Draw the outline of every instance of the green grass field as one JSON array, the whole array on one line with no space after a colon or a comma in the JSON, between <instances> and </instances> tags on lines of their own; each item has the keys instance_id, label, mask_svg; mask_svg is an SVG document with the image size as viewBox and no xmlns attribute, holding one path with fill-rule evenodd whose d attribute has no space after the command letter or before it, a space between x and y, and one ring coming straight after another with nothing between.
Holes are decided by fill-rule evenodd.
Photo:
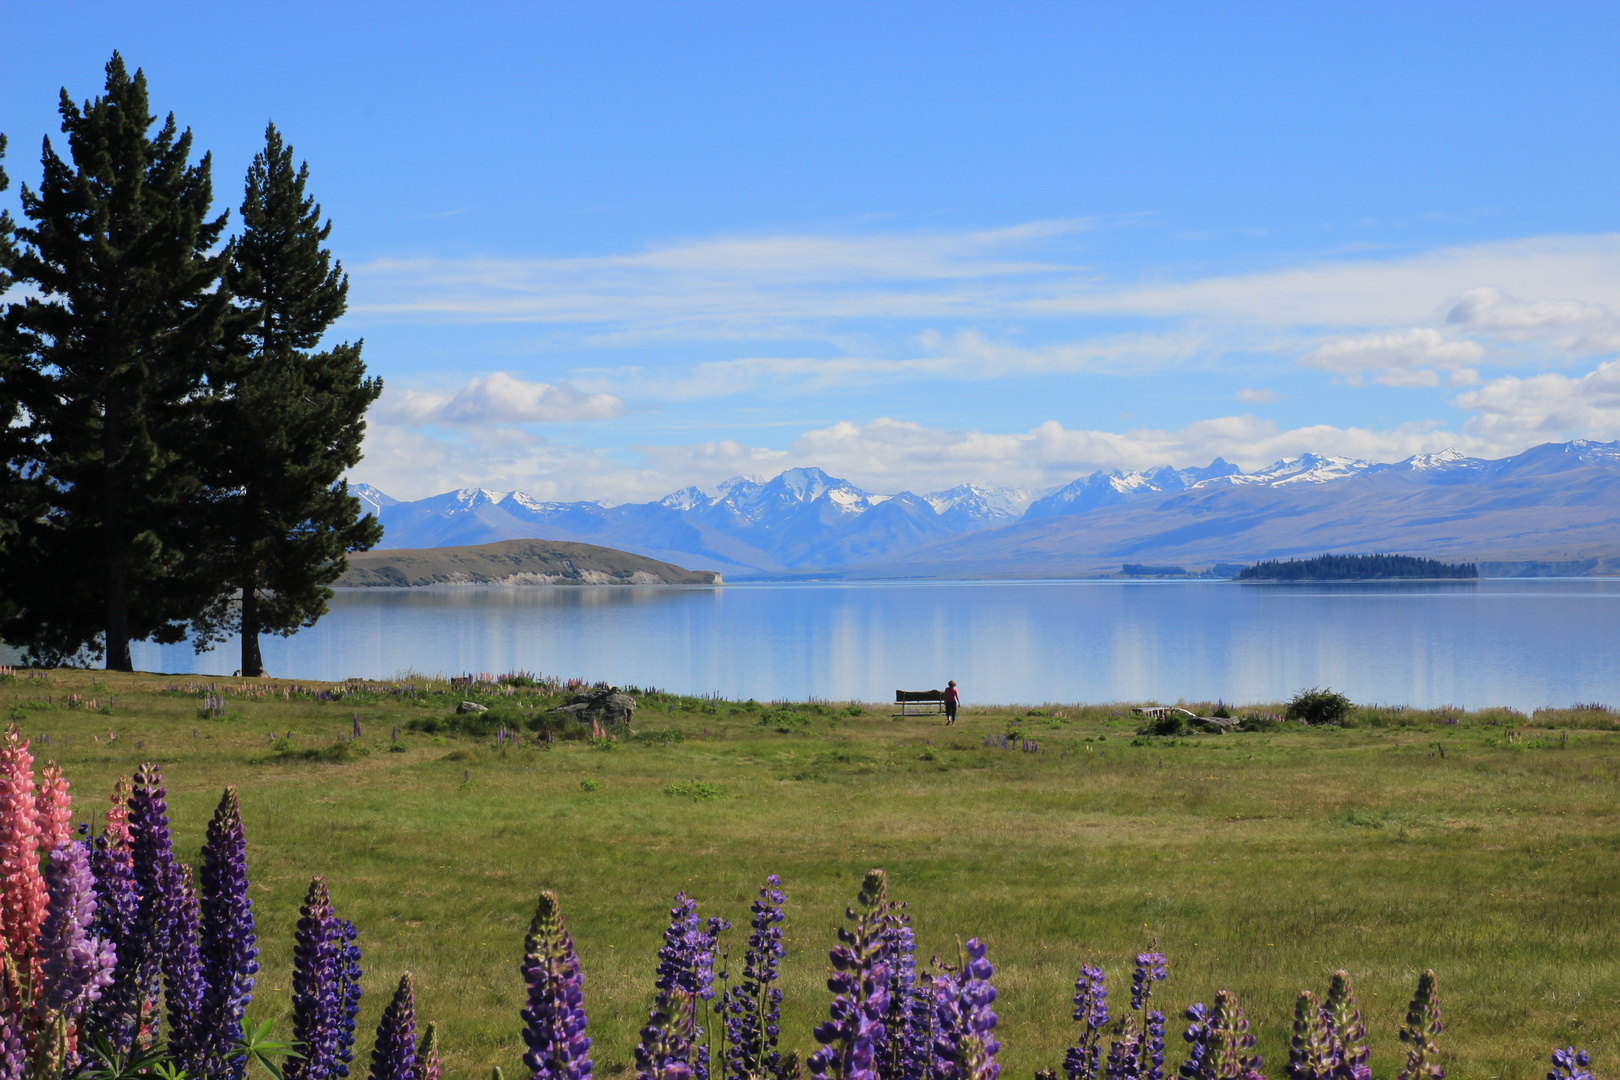
<instances>
[{"instance_id":1,"label":"green grass field","mask_svg":"<svg viewBox=\"0 0 1620 1080\"><path fill-rule=\"evenodd\" d=\"M582 956L598 1076L628 1078L670 898L681 888L733 923L731 954L741 957L749 903L769 872L788 892L783 1046L812 1050L811 1025L826 1014L826 951L867 867L887 868L893 896L909 901L920 956L955 957L957 938L983 937L996 971L1004 1075L1026 1080L1037 1067L1062 1065L1077 966L1101 963L1115 1003L1127 998L1132 956L1155 938L1171 964L1161 1003L1170 1017L1167 1074L1182 1058L1180 1009L1225 987L1237 993L1257 1031L1270 1075L1281 1076L1296 991L1323 990L1334 967L1351 971L1369 1031L1375 1077L1392 1077L1405 1059L1395 1034L1420 969L1437 969L1446 1024L1444 1062L1451 1078L1541 1077L1554 1044L1589 1047L1599 1076L1620 1075L1620 737L1609 713L1357 713L1353 727L1146 740L1119 706L972 709L950 730L936 718L894 719L890 707L785 709L650 696L636 715L641 739L496 750L489 738L410 730L446 716L461 696L355 693L329 701L252 694L230 681L226 716L203 720L193 678L64 671L0 681L0 705L72 781L77 812L100 815L114 779L150 759L164 768L178 850L195 861L207 819L227 783L240 789L264 964L252 1012L286 1026L292 924L311 875L326 875L340 913L359 924L367 974L359 1058L398 972L416 973L421 1018L439 1021L448 1076L520 1075L521 943L539 888L555 888ZM1010 731L1040 742L1040 754L983 747L983 736ZM524 692L490 701L513 717L547 701ZM366 734L351 748L335 743L357 714Z\"/></svg>"}]
</instances>

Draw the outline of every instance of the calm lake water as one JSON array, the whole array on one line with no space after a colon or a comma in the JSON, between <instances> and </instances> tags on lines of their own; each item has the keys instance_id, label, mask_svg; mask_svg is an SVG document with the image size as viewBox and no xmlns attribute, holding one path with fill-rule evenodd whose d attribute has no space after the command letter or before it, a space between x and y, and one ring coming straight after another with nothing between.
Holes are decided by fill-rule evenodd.
<instances>
[{"instance_id":1,"label":"calm lake water","mask_svg":"<svg viewBox=\"0 0 1620 1080\"><path fill-rule=\"evenodd\" d=\"M721 587L362 590L340 592L327 618L291 638L263 638L266 667L275 676L312 679L379 678L407 668L449 673L519 669L738 698L892 700L894 689L930 689L957 678L967 702L1011 702L1209 699L1275 702L1306 686L1329 686L1363 702L1530 708L1594 700L1620 705L1620 579L1519 580L1450 583L1283 586L1245 586L1224 582L1033 582L745 584ZM237 666L235 645L199 657L187 646L138 645L134 661L142 669L227 675Z\"/></svg>"}]
</instances>

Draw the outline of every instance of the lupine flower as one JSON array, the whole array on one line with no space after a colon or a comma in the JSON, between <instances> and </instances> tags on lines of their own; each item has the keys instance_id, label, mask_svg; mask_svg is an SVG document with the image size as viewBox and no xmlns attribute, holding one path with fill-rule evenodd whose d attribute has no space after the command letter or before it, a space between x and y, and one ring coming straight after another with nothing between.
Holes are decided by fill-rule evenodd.
<instances>
[{"instance_id":1,"label":"lupine flower","mask_svg":"<svg viewBox=\"0 0 1620 1080\"><path fill-rule=\"evenodd\" d=\"M1131 1008L1138 1011L1142 1011L1151 995L1153 982L1162 981L1167 977L1166 958L1155 950L1137 955L1132 985Z\"/></svg>"},{"instance_id":2,"label":"lupine flower","mask_svg":"<svg viewBox=\"0 0 1620 1080\"><path fill-rule=\"evenodd\" d=\"M12 724L0 744L0 918L6 950L21 977L29 986L38 985L38 963L35 954L35 940L45 913L47 899L46 888L40 868L40 833L31 753L16 724Z\"/></svg>"},{"instance_id":3,"label":"lupine flower","mask_svg":"<svg viewBox=\"0 0 1620 1080\"><path fill-rule=\"evenodd\" d=\"M691 1039L694 1026L695 997L684 989L677 988L661 992L645 1026L641 1030L635 1053L638 1080L690 1080L693 1074L691 1063Z\"/></svg>"},{"instance_id":4,"label":"lupine flower","mask_svg":"<svg viewBox=\"0 0 1620 1080\"><path fill-rule=\"evenodd\" d=\"M1398 1080L1442 1080L1445 1071L1434 1061L1437 1051L1435 1037L1444 1031L1439 1009L1436 976L1431 968L1421 974L1417 988L1408 1008L1405 1025L1399 1031L1401 1041L1409 1045L1407 1064L1398 1076Z\"/></svg>"},{"instance_id":5,"label":"lupine flower","mask_svg":"<svg viewBox=\"0 0 1620 1080\"><path fill-rule=\"evenodd\" d=\"M1588 1069L1590 1062L1590 1055L1585 1050L1577 1051L1571 1046L1561 1050L1555 1049L1552 1054L1552 1060L1555 1068L1547 1074L1548 1080L1592 1080L1592 1075Z\"/></svg>"},{"instance_id":6,"label":"lupine flower","mask_svg":"<svg viewBox=\"0 0 1620 1080\"><path fill-rule=\"evenodd\" d=\"M1334 972L1322 1011L1323 1022L1333 1041L1335 1053L1339 1060L1339 1072L1343 1080L1371 1080L1371 1070L1368 1064L1369 1052L1365 1044L1365 1032L1348 973L1342 969Z\"/></svg>"},{"instance_id":7,"label":"lupine flower","mask_svg":"<svg viewBox=\"0 0 1620 1080\"><path fill-rule=\"evenodd\" d=\"M21 1004L16 994L13 978L0 978L0 1080L25 1080L28 1074L28 1056Z\"/></svg>"},{"instance_id":8,"label":"lupine flower","mask_svg":"<svg viewBox=\"0 0 1620 1080\"><path fill-rule=\"evenodd\" d=\"M884 1035L879 1045L875 1061L881 1080L901 1080L909 1072L907 1058L913 1049L910 1034L910 995L916 982L914 933L905 914L895 914L883 932L889 973L888 988L889 1004L884 1016Z\"/></svg>"},{"instance_id":9,"label":"lupine flower","mask_svg":"<svg viewBox=\"0 0 1620 1080\"><path fill-rule=\"evenodd\" d=\"M1192 1023L1183 1038L1192 1045L1188 1060L1178 1070L1183 1080L1263 1080L1261 1055L1247 1053L1255 1047L1255 1037L1249 1033L1249 1025L1234 996L1228 990L1217 991L1214 1007L1206 1014L1202 1004L1195 1004L1186 1011L1186 1016Z\"/></svg>"},{"instance_id":10,"label":"lupine flower","mask_svg":"<svg viewBox=\"0 0 1620 1080\"><path fill-rule=\"evenodd\" d=\"M440 1063L436 1023L429 1022L417 1050L415 1070L413 1080L440 1080Z\"/></svg>"},{"instance_id":11,"label":"lupine flower","mask_svg":"<svg viewBox=\"0 0 1620 1080\"><path fill-rule=\"evenodd\" d=\"M937 1035L937 1020L934 1003L935 999L934 975L924 974L918 978L907 999L907 1046L903 1080L932 1080L938 1069L935 1047Z\"/></svg>"},{"instance_id":12,"label":"lupine flower","mask_svg":"<svg viewBox=\"0 0 1620 1080\"><path fill-rule=\"evenodd\" d=\"M942 1063L941 1074L947 1080L997 1080L1000 1066L993 1059L1001 1046L991 1033L999 1020L990 1007L996 999L996 990L990 982L994 967L985 959L986 947L978 938L967 941L963 969L953 980L937 980L936 1005L938 1020L936 1051Z\"/></svg>"},{"instance_id":13,"label":"lupine flower","mask_svg":"<svg viewBox=\"0 0 1620 1080\"><path fill-rule=\"evenodd\" d=\"M52 760L43 770L35 793L37 818L39 827L41 851L54 852L61 843L69 839L72 831L72 813L68 782L63 778L61 768Z\"/></svg>"},{"instance_id":14,"label":"lupine flower","mask_svg":"<svg viewBox=\"0 0 1620 1080\"><path fill-rule=\"evenodd\" d=\"M252 902L247 896L246 845L236 788L227 788L207 830L200 884L200 959L206 988L200 1015L200 1059L192 1075L210 1080L242 1080L247 1064L246 1057L230 1049L241 1035L243 1018L259 968Z\"/></svg>"},{"instance_id":15,"label":"lupine flower","mask_svg":"<svg viewBox=\"0 0 1620 1080\"><path fill-rule=\"evenodd\" d=\"M1131 1009L1141 1014L1140 1021L1129 1013L1122 1017L1116 1031L1118 1038L1111 1042L1107 1068L1108 1080L1163 1080L1165 1016L1162 1012L1148 1009L1155 983L1168 977L1165 957L1153 949L1145 953L1138 954L1132 982Z\"/></svg>"},{"instance_id":16,"label":"lupine flower","mask_svg":"<svg viewBox=\"0 0 1620 1080\"><path fill-rule=\"evenodd\" d=\"M562 917L556 894L548 890L542 891L525 945L525 955L521 969L529 989L527 1004L521 1015L525 1023L524 1037L528 1050L524 1058L534 1080L583 1080L591 1074L592 1062L587 1056L592 1041L584 1034L588 1022L583 1005L582 980L577 954Z\"/></svg>"},{"instance_id":17,"label":"lupine flower","mask_svg":"<svg viewBox=\"0 0 1620 1080\"><path fill-rule=\"evenodd\" d=\"M125 982L133 980L138 1008L138 1046L156 1045L160 1027L157 1009L163 958L169 951L178 905L179 875L175 867L167 813L166 792L157 766L146 762L136 772L129 803L129 825L133 871L137 901L130 933L120 944L115 981Z\"/></svg>"},{"instance_id":18,"label":"lupine flower","mask_svg":"<svg viewBox=\"0 0 1620 1080\"><path fill-rule=\"evenodd\" d=\"M725 1069L727 1080L747 1080L779 1066L778 1044L781 991L777 986L779 962L784 955L781 924L784 919L785 894L779 889L780 879L771 874L751 907L750 931L742 978L734 988L728 989L722 1005L726 1032L727 1058Z\"/></svg>"},{"instance_id":19,"label":"lupine flower","mask_svg":"<svg viewBox=\"0 0 1620 1080\"><path fill-rule=\"evenodd\" d=\"M1109 1021L1105 975L1100 967L1082 965L1075 987L1073 1020L1085 1024L1085 1030L1076 1046L1070 1048L1066 1054L1064 1068L1070 1080L1096 1080L1100 1061L1100 1041L1102 1029Z\"/></svg>"},{"instance_id":20,"label":"lupine flower","mask_svg":"<svg viewBox=\"0 0 1620 1080\"><path fill-rule=\"evenodd\" d=\"M140 997L135 973L138 965L135 944L130 941L138 902L128 824L129 783L122 777L113 788L112 805L106 815L106 827L92 845L90 864L97 888L97 908L91 931L112 948L120 959L114 969L112 982L91 1006L82 1024L85 1030L101 1034L120 1054L132 1051L139 1026Z\"/></svg>"},{"instance_id":21,"label":"lupine flower","mask_svg":"<svg viewBox=\"0 0 1620 1080\"><path fill-rule=\"evenodd\" d=\"M370 1080L414 1080L416 1072L416 1048L414 991L411 974L407 971L401 978L391 1002L385 1009L376 1031L376 1037L371 1057Z\"/></svg>"},{"instance_id":22,"label":"lupine flower","mask_svg":"<svg viewBox=\"0 0 1620 1080\"><path fill-rule=\"evenodd\" d=\"M1323 1022L1322 1012L1314 994L1303 990L1297 997L1289 1061L1286 1072L1290 1080L1329 1080L1336 1075L1341 1064L1330 1033Z\"/></svg>"},{"instance_id":23,"label":"lupine flower","mask_svg":"<svg viewBox=\"0 0 1620 1080\"><path fill-rule=\"evenodd\" d=\"M858 899L862 912L846 909L846 917L856 927L837 931L841 944L829 953L834 972L827 985L836 995L830 1008L830 1019L817 1026L813 1034L821 1046L807 1061L811 1074L823 1080L877 1080L873 1054L884 1033L882 1020L888 1005L886 950L883 934L889 909L884 871L875 868L866 873Z\"/></svg>"},{"instance_id":24,"label":"lupine flower","mask_svg":"<svg viewBox=\"0 0 1620 1080\"><path fill-rule=\"evenodd\" d=\"M77 1037L78 1018L112 981L111 970L117 957L112 947L87 933L97 909L94 882L89 866L87 845L65 840L52 852L45 876L48 896L47 911L36 942L42 980L35 987L34 1004L42 1032L51 1031L50 1043L40 1048L47 1071L55 1071L67 1064ZM58 1043L54 1028L58 1020L63 1021ZM0 1043L7 1036L0 1031Z\"/></svg>"},{"instance_id":25,"label":"lupine flower","mask_svg":"<svg viewBox=\"0 0 1620 1080\"><path fill-rule=\"evenodd\" d=\"M694 999L694 1007L686 1014L691 1024L684 1033L684 1043L695 1051L695 1060L689 1061L694 1080L708 1080L709 1048L700 1044L696 1011L698 1001L707 1002L715 997L713 961L717 934L731 926L722 919L709 919L706 925L696 912L697 903L682 892L677 893L674 906L670 911L671 921L665 932L654 984L661 994L686 993Z\"/></svg>"},{"instance_id":26,"label":"lupine flower","mask_svg":"<svg viewBox=\"0 0 1620 1080\"><path fill-rule=\"evenodd\" d=\"M313 879L295 930L293 985L293 1037L305 1057L288 1061L283 1070L288 1080L320 1080L348 1075L359 991L358 948L353 943L354 927L336 917L324 878Z\"/></svg>"},{"instance_id":27,"label":"lupine flower","mask_svg":"<svg viewBox=\"0 0 1620 1080\"><path fill-rule=\"evenodd\" d=\"M168 1028L167 1052L193 1076L199 1075L205 1035L200 1021L206 989L199 952L199 923L198 900L190 866L183 865L171 871L178 874L180 879L169 948L161 957Z\"/></svg>"}]
</instances>

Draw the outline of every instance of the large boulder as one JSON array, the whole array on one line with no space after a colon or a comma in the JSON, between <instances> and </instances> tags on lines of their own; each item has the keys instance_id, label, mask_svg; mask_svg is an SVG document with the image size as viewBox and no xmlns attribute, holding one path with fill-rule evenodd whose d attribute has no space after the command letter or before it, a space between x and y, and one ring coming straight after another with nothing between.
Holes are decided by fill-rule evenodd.
<instances>
[{"instance_id":1,"label":"large boulder","mask_svg":"<svg viewBox=\"0 0 1620 1080\"><path fill-rule=\"evenodd\" d=\"M488 711L487 707L471 701L463 700L457 707L455 711L458 714L468 714L483 713Z\"/></svg>"},{"instance_id":2,"label":"large boulder","mask_svg":"<svg viewBox=\"0 0 1620 1080\"><path fill-rule=\"evenodd\" d=\"M606 729L628 727L636 707L635 699L614 687L571 695L568 703L547 711L554 713L571 714L584 723L596 722Z\"/></svg>"}]
</instances>

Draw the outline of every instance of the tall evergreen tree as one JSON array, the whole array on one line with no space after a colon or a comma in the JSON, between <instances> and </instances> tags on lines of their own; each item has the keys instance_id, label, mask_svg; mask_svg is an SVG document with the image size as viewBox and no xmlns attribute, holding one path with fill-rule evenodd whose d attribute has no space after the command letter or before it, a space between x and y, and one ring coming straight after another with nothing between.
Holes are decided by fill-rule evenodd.
<instances>
[{"instance_id":1,"label":"tall evergreen tree","mask_svg":"<svg viewBox=\"0 0 1620 1080\"><path fill-rule=\"evenodd\" d=\"M203 599L195 550L197 512L202 503L203 394L206 360L219 341L230 303L219 285L228 254L218 247L227 216L211 218L211 156L190 165L191 132L179 133L171 113L154 137L144 74L130 75L116 52L106 67L106 94L77 107L63 89L60 110L73 164L63 162L45 139L41 189L20 191L27 224L16 232L23 245L14 273L37 294L9 307L7 318L22 371L22 403L38 436L51 507L42 518L21 523L29 561L23 614L10 620L3 636L45 657L104 651L107 669L129 670L131 639L179 640Z\"/></svg>"},{"instance_id":2,"label":"tall evergreen tree","mask_svg":"<svg viewBox=\"0 0 1620 1080\"><path fill-rule=\"evenodd\" d=\"M15 585L9 580L19 565L17 547L20 536L20 522L29 512L28 492L32 488L30 464L33 457L19 394L21 375L4 327L0 325L0 626L16 614ZM8 290L12 282L11 272L15 257L14 223L7 211L0 209L0 296ZM7 146L7 137L0 132L0 193L8 189L10 183L3 164Z\"/></svg>"},{"instance_id":3,"label":"tall evergreen tree","mask_svg":"<svg viewBox=\"0 0 1620 1080\"><path fill-rule=\"evenodd\" d=\"M294 169L292 151L273 124L267 126L265 147L248 170L242 229L226 279L238 305L233 346L211 377L216 395L215 498L209 530L218 579L226 584L193 630L199 646L239 630L243 676L263 674L259 637L262 632L290 634L323 616L333 592L327 587L347 569L346 552L372 548L382 537L382 527L348 491L342 475L360 460L365 411L382 391L381 380L366 378L359 340L314 352L328 328L345 311L348 279L324 245L333 226L321 220L321 208L306 192L308 163Z\"/></svg>"}]
</instances>

